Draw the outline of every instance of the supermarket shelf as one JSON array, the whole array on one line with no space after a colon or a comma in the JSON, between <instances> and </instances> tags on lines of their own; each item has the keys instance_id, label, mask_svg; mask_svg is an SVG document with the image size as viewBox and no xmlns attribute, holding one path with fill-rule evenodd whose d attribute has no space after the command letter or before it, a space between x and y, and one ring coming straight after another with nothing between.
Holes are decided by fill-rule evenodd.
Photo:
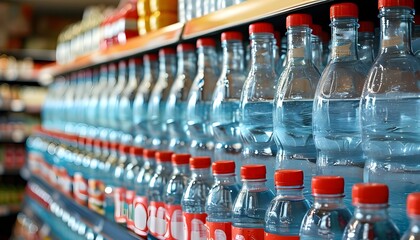
<instances>
[{"instance_id":1,"label":"supermarket shelf","mask_svg":"<svg viewBox=\"0 0 420 240\"><path fill-rule=\"evenodd\" d=\"M9 216L7 215L18 213L20 210L21 206L18 204L13 204L9 205L0 205L0 217L5 216Z\"/></svg>"},{"instance_id":2,"label":"supermarket shelf","mask_svg":"<svg viewBox=\"0 0 420 240\"><path fill-rule=\"evenodd\" d=\"M3 78L0 78L0 84L5 83L12 85L19 85L36 86L40 86L40 83L35 78L25 79L8 80Z\"/></svg>"},{"instance_id":3,"label":"supermarket shelf","mask_svg":"<svg viewBox=\"0 0 420 240\"><path fill-rule=\"evenodd\" d=\"M6 144L10 143L14 143L18 144L25 143L28 136L26 135L21 134L19 130L19 133L17 133L12 136L9 135L5 136L0 135L0 144L2 144L6 143ZM16 132L18 132L17 130Z\"/></svg>"},{"instance_id":4,"label":"supermarket shelf","mask_svg":"<svg viewBox=\"0 0 420 240\"><path fill-rule=\"evenodd\" d=\"M184 24L180 23L177 23L150 33L144 36L138 37L128 40L126 44L113 46L105 50L96 52L92 54L78 58L72 63L60 65L58 64L50 64L41 70L40 75L41 80L46 81L51 81L50 79L56 76L73 71L93 66L131 56L152 50L178 42L181 36Z\"/></svg>"},{"instance_id":5,"label":"supermarket shelf","mask_svg":"<svg viewBox=\"0 0 420 240\"><path fill-rule=\"evenodd\" d=\"M293 10L315 5L331 1L332 0L267 0L263 1L257 0L248 0L244 2L218 11L199 18L194 19L186 23L182 37L184 39L189 39L215 32L232 27L252 22L276 15L283 14Z\"/></svg>"},{"instance_id":6,"label":"supermarket shelf","mask_svg":"<svg viewBox=\"0 0 420 240\"><path fill-rule=\"evenodd\" d=\"M55 59L56 55L55 50L32 49L2 49L1 51L0 49L0 53L3 54L9 55L19 59L30 58L34 60L35 61L55 61Z\"/></svg>"},{"instance_id":7,"label":"supermarket shelf","mask_svg":"<svg viewBox=\"0 0 420 240\"><path fill-rule=\"evenodd\" d=\"M115 223L108 220L102 216L94 212L83 206L81 206L63 194L57 191L42 180L35 176L31 176L29 182L27 186L27 193L32 199L37 201L43 206L48 209L52 203L57 203L64 209L75 216L78 216L85 224L99 233L110 239L118 239L122 240L129 239L139 239L139 238L125 229Z\"/></svg>"}]
</instances>

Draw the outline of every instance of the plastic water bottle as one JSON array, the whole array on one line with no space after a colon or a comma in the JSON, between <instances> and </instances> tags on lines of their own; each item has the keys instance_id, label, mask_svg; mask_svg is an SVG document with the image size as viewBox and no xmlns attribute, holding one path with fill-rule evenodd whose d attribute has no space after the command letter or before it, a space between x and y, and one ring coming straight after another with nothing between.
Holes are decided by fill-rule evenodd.
<instances>
[{"instance_id":1,"label":"plastic water bottle","mask_svg":"<svg viewBox=\"0 0 420 240\"><path fill-rule=\"evenodd\" d=\"M148 238L153 239L163 239L167 229L166 215L166 211L163 192L171 174L172 170L171 158L174 152L166 151L158 151L155 156L157 164L155 172L152 178L150 179L147 193L149 205L148 208L148 219L147 226L149 230Z\"/></svg>"},{"instance_id":2,"label":"plastic water bottle","mask_svg":"<svg viewBox=\"0 0 420 240\"><path fill-rule=\"evenodd\" d=\"M269 207L271 201L274 197L274 193L266 186L266 166L262 165L245 165L241 167L241 177L243 184L241 189L232 207L232 239L264 239L264 221L266 209Z\"/></svg>"},{"instance_id":3,"label":"plastic water bottle","mask_svg":"<svg viewBox=\"0 0 420 240\"><path fill-rule=\"evenodd\" d=\"M374 41L374 27L373 22L367 21L360 21L359 24L360 25L358 31L358 54L360 61L370 68L372 66L374 59L374 45L373 47Z\"/></svg>"},{"instance_id":4,"label":"plastic water bottle","mask_svg":"<svg viewBox=\"0 0 420 240\"><path fill-rule=\"evenodd\" d=\"M106 148L105 143L97 138L93 143L93 157L90 163L89 169L88 190L88 207L92 210L102 215L106 214L105 213L105 184L104 180L105 160L107 158L103 158L102 152L102 148Z\"/></svg>"},{"instance_id":5,"label":"plastic water bottle","mask_svg":"<svg viewBox=\"0 0 420 240\"><path fill-rule=\"evenodd\" d=\"M277 195L271 202L265 214L265 240L280 239L299 239L300 226L304 216L310 207L310 202L304 197L303 192L304 186L303 184L304 174L302 170L277 170L275 174L275 183L277 190Z\"/></svg>"},{"instance_id":6,"label":"plastic water bottle","mask_svg":"<svg viewBox=\"0 0 420 240\"><path fill-rule=\"evenodd\" d=\"M134 99L133 106L133 119L135 139L134 140L134 145L144 147L149 147L150 143L150 135L148 129L148 115L147 110L150 96L156 82L157 78L158 67L156 54L146 54L143 56L144 72L144 76L138 88Z\"/></svg>"},{"instance_id":7,"label":"plastic water bottle","mask_svg":"<svg viewBox=\"0 0 420 240\"><path fill-rule=\"evenodd\" d=\"M420 191L420 143L419 139L420 131L420 91L419 82L420 60L414 56L411 50L411 34L414 5L414 1L388 1L380 0L378 4L381 22L381 50L368 75L362 97L361 108L363 143L363 150L367 158L364 170L364 182L377 182L387 184L392 194L390 198L390 215L402 232L408 228L408 222L404 213L406 196L410 193Z\"/></svg>"},{"instance_id":8,"label":"plastic water bottle","mask_svg":"<svg viewBox=\"0 0 420 240\"><path fill-rule=\"evenodd\" d=\"M206 215L207 213L206 226L208 231L207 238L210 239L232 239L231 229L232 223L232 209L233 203L237 196L240 190L240 186L236 180L235 173L235 161L220 160L222 161L217 161L212 164L212 170L214 178L214 184L210 190L206 203Z\"/></svg>"},{"instance_id":9,"label":"plastic water bottle","mask_svg":"<svg viewBox=\"0 0 420 240\"><path fill-rule=\"evenodd\" d=\"M125 172L124 180L125 192L125 198L124 211L126 214L126 223L128 229L133 230L134 228L134 209L133 202L136 195L135 186L135 180L143 165L143 149L139 147L131 146L130 149L129 163L126 165Z\"/></svg>"},{"instance_id":10,"label":"plastic water bottle","mask_svg":"<svg viewBox=\"0 0 420 240\"><path fill-rule=\"evenodd\" d=\"M344 194L344 178L337 176L317 176L312 178L312 193L314 198L314 202L312 206L305 215L302 221L300 232L300 239L304 240L323 239L328 239L337 240L341 239L345 228L352 217L352 214L343 202Z\"/></svg>"},{"instance_id":11,"label":"plastic water bottle","mask_svg":"<svg viewBox=\"0 0 420 240\"><path fill-rule=\"evenodd\" d=\"M177 75L173 84L172 85L166 106L166 115L168 132L170 137L169 148L176 153L183 153L188 152L190 143L188 130L186 110L187 106L188 94L194 78L196 74L196 63L195 48L194 44L182 43L177 46Z\"/></svg>"},{"instance_id":12,"label":"plastic water bottle","mask_svg":"<svg viewBox=\"0 0 420 240\"><path fill-rule=\"evenodd\" d=\"M110 120L108 117L109 112L108 111L108 107L110 98L112 91L117 83L116 76L116 71L117 71L115 63L110 63L108 66L108 75L106 80L107 84L102 90L99 97L98 113L97 117L99 121L97 126L100 128L99 132L99 136L102 140L107 141L109 141L110 124Z\"/></svg>"},{"instance_id":13,"label":"plastic water bottle","mask_svg":"<svg viewBox=\"0 0 420 240\"><path fill-rule=\"evenodd\" d=\"M167 150L169 146L168 140L169 140L167 132L166 123L166 114L165 116L166 105L171 87L173 83L176 73L176 54L175 49L171 48L163 48L159 50L159 73L157 81L151 93L148 106L148 117L149 119L148 124L149 132L151 136L152 140L152 148L158 149Z\"/></svg>"},{"instance_id":14,"label":"plastic water bottle","mask_svg":"<svg viewBox=\"0 0 420 240\"><path fill-rule=\"evenodd\" d=\"M344 231L343 240L373 239L394 240L400 240L400 235L399 231L392 220L389 218L388 211L388 200L389 192L388 188L385 184L367 183L360 183L354 185L352 189L352 199L355 210L353 218L350 221Z\"/></svg>"},{"instance_id":15,"label":"plastic water bottle","mask_svg":"<svg viewBox=\"0 0 420 240\"><path fill-rule=\"evenodd\" d=\"M278 147L277 159L280 169L299 169L305 172L305 178L304 182L306 186L310 186L312 176L314 176L316 171L316 151L312 134L312 112L313 100L318 82L319 78L319 73L312 61L311 40L311 31L312 17L307 14L292 14L286 17L286 21L288 44L287 64L278 81L277 93L274 102L273 122L274 130L274 139ZM309 198L309 192L305 192L306 197Z\"/></svg>"},{"instance_id":16,"label":"plastic water bottle","mask_svg":"<svg viewBox=\"0 0 420 240\"><path fill-rule=\"evenodd\" d=\"M98 77L94 79L94 86L91 93L90 97L87 103L86 114L86 118L88 126L88 136L92 138L97 138L99 133L98 129L100 125L99 124L100 119L98 119L100 108L99 110L99 105L100 95L107 85L107 73L108 73L106 65L101 65Z\"/></svg>"},{"instance_id":17,"label":"plastic water bottle","mask_svg":"<svg viewBox=\"0 0 420 240\"><path fill-rule=\"evenodd\" d=\"M126 224L126 214L124 206L125 206L125 197L126 191L124 181L125 173L125 169L128 163L128 156L130 152L130 146L124 145L119 145L119 155L113 171L114 181L114 201L115 207L114 220L119 224L125 226Z\"/></svg>"},{"instance_id":18,"label":"plastic water bottle","mask_svg":"<svg viewBox=\"0 0 420 240\"><path fill-rule=\"evenodd\" d=\"M205 211L205 206L207 197L212 184L212 181L210 175L211 157L192 157L190 160L191 177L182 197L181 203L182 207L184 221L184 239L189 240L207 240L207 231L205 225L207 215Z\"/></svg>"},{"instance_id":19,"label":"plastic water bottle","mask_svg":"<svg viewBox=\"0 0 420 240\"><path fill-rule=\"evenodd\" d=\"M156 151L151 149L144 149L143 151L144 163L135 181L135 187L136 195L133 201L134 213L134 222L133 231L137 234L142 237L146 237L148 233L148 228L147 224L148 220L148 195L147 197L149 183L155 172L156 166L155 155Z\"/></svg>"},{"instance_id":20,"label":"plastic water bottle","mask_svg":"<svg viewBox=\"0 0 420 240\"><path fill-rule=\"evenodd\" d=\"M190 149L191 156L213 156L214 145L212 133L210 116L211 116L212 97L216 84L217 80L220 75L219 73L217 55L215 49L216 42L210 38L201 38L197 40L198 63L197 74L190 89L187 106L187 122L191 140Z\"/></svg>"},{"instance_id":21,"label":"plastic water bottle","mask_svg":"<svg viewBox=\"0 0 420 240\"><path fill-rule=\"evenodd\" d=\"M420 239L420 192L415 192L417 193L412 193L408 195L407 202L407 212L408 216L410 219L410 223L409 227L401 239L402 240L416 240Z\"/></svg>"},{"instance_id":22,"label":"plastic water bottle","mask_svg":"<svg viewBox=\"0 0 420 240\"><path fill-rule=\"evenodd\" d=\"M166 211L166 219L168 223L167 231L164 238L169 240L184 239L184 223L182 213L181 199L184 191L187 186L190 175L190 169L189 162L191 155L189 154L172 154L172 161L173 171L170 177L168 182L163 191Z\"/></svg>"},{"instance_id":23,"label":"plastic water bottle","mask_svg":"<svg viewBox=\"0 0 420 240\"><path fill-rule=\"evenodd\" d=\"M212 114L211 114L213 133L216 143L214 153L215 159L226 159L233 160L239 165L241 162L242 146L242 142L240 138L239 127L239 109L240 101L243 85L246 79L243 60L244 52L242 44L242 34L239 32L224 32L221 36L223 51L223 65L222 72L218 80L213 96Z\"/></svg>"},{"instance_id":24,"label":"plastic water bottle","mask_svg":"<svg viewBox=\"0 0 420 240\"><path fill-rule=\"evenodd\" d=\"M312 62L320 73L322 73L325 67L323 64L323 58L322 60L323 54L322 56L323 50L323 46L321 38L322 32L322 28L320 25L316 24L311 24L310 28L312 29L311 40L312 60Z\"/></svg>"},{"instance_id":25,"label":"plastic water bottle","mask_svg":"<svg viewBox=\"0 0 420 240\"><path fill-rule=\"evenodd\" d=\"M358 59L357 50L357 27L358 7L353 3L341 3L330 6L330 14L332 30L332 39L331 60L323 72L318 85L313 107L313 130L315 145L318 151L317 164L318 174L323 175L337 175L342 176L346 179L345 196L345 203L350 207L351 201L351 187L354 183L363 182L363 168L365 160L361 145L362 141L361 134L359 107L360 98L367 73L367 69L363 63Z\"/></svg>"},{"instance_id":26,"label":"plastic water bottle","mask_svg":"<svg viewBox=\"0 0 420 240\"><path fill-rule=\"evenodd\" d=\"M276 168L275 159L277 152L277 148L272 136L273 130L273 100L275 95L277 83L275 69L273 65L273 26L268 23L254 23L249 26L249 30L252 50L251 53L252 62L249 74L243 88L240 106L240 132L244 146L243 155L243 162L237 164L242 166L248 164L264 164L267 168L267 177L269 189L274 189L274 172Z\"/></svg>"},{"instance_id":27,"label":"plastic water bottle","mask_svg":"<svg viewBox=\"0 0 420 240\"><path fill-rule=\"evenodd\" d=\"M215 1L216 3L216 10L224 9L224 8L238 4L242 2L244 2L244 0L219 0Z\"/></svg>"}]
</instances>

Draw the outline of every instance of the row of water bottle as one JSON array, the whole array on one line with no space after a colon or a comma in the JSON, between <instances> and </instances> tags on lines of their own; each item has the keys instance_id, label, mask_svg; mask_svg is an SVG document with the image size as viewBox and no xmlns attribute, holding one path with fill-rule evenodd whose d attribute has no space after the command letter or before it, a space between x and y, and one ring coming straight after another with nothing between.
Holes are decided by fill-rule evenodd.
<instances>
[{"instance_id":1,"label":"row of water bottle","mask_svg":"<svg viewBox=\"0 0 420 240\"><path fill-rule=\"evenodd\" d=\"M411 33L414 14L414 1L380 0L378 4L381 32L379 56L371 63L361 61L359 53L370 52L368 59L373 59L371 42L362 48L369 51L358 51L358 7L352 3L333 4L330 9L331 29L331 49L325 69L312 57L323 55L314 53L313 49L320 49L311 33L312 17L306 14L291 14L286 18L287 40L287 53L282 63L275 43L273 26L268 23L254 23L249 26L250 40L250 63L245 69L242 36L239 32L226 32L222 34L223 62L220 72L214 38L197 39L197 64L193 46L182 42L176 50L166 48L159 50L159 64L154 54L144 54L142 65L131 58L127 68L125 60L119 62L118 71L115 63L70 74L52 85L43 113L43 127L108 142L114 150L122 145L189 153L193 156L208 156L214 159L232 159L238 164L237 176L241 165L262 164L267 167L269 188L273 189L274 169L302 169L305 173L305 185L310 187L313 175L340 175L346 179L346 203L350 206L351 186L358 182L378 182L387 184L392 192L390 213L402 231L408 226L404 211L406 194L420 190L420 110L419 59L413 55L411 47Z\"/></svg>"},{"instance_id":2,"label":"row of water bottle","mask_svg":"<svg viewBox=\"0 0 420 240\"><path fill-rule=\"evenodd\" d=\"M113 161L111 147L96 141L93 147L90 139L79 138L73 135L42 130L28 141L29 158L28 162L31 172L42 178L62 192L71 196L78 202L126 227L141 236L150 239L219 239L278 239L282 237L289 239L387 239L400 239L400 232L388 214L388 201L389 191L387 185L375 183L355 184L352 189L352 203L355 207L354 217L343 201L344 195L344 178L339 176L319 176L312 178L313 204L303 194L303 184L304 174L302 170L277 170L275 174L276 196L266 185L266 167L262 165L243 165L240 172L242 187L235 178L235 162L230 160L211 161L210 157L192 157L188 154L176 154L172 152L130 147L129 154L123 146L119 151L121 158L117 161ZM409 228L401 239L419 239L420 193L411 193L407 200L407 213L411 221ZM78 173L86 176L88 183L85 190L77 177ZM60 214L64 222L68 221L64 214ZM57 207L50 209L55 213ZM210 171L212 167L212 179Z\"/></svg>"}]
</instances>

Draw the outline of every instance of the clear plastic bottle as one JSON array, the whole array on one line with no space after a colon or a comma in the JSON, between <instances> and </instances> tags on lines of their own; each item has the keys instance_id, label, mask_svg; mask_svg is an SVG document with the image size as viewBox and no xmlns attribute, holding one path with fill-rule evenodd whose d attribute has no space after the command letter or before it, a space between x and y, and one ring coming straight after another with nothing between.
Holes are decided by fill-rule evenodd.
<instances>
[{"instance_id":1,"label":"clear plastic bottle","mask_svg":"<svg viewBox=\"0 0 420 240\"><path fill-rule=\"evenodd\" d=\"M415 192L417 193L410 193L407 198L407 214L410 219L410 223L409 227L402 237L401 240L416 240L420 239L420 192Z\"/></svg>"},{"instance_id":2,"label":"clear plastic bottle","mask_svg":"<svg viewBox=\"0 0 420 240\"><path fill-rule=\"evenodd\" d=\"M109 112L108 111L108 107L111 94L117 83L116 74L117 69L115 63L109 63L108 66L108 75L106 79L107 83L104 87L100 93L98 107L98 114L96 117L98 120L99 134L99 138L105 141L109 141L110 126L110 120L108 117Z\"/></svg>"},{"instance_id":3,"label":"clear plastic bottle","mask_svg":"<svg viewBox=\"0 0 420 240\"><path fill-rule=\"evenodd\" d=\"M303 218L300 230L300 239L303 240L324 239L337 240L341 239L345 228L352 217L352 214L343 202L344 194L344 178L337 176L317 176L312 178L312 192L314 199L313 204Z\"/></svg>"},{"instance_id":4,"label":"clear plastic bottle","mask_svg":"<svg viewBox=\"0 0 420 240\"><path fill-rule=\"evenodd\" d=\"M419 84L420 60L414 56L411 50L411 34L414 5L414 0L402 1L391 0L391 1L380 0L378 4L381 27L381 50L368 75L361 101L361 118L363 141L363 150L367 158L364 170L364 182L386 183L392 193L390 200L390 215L402 232L408 228L408 221L404 215L405 203L405 197L408 193L420 191L420 159L420 144L419 140L420 130L420 89Z\"/></svg>"},{"instance_id":5,"label":"clear plastic bottle","mask_svg":"<svg viewBox=\"0 0 420 240\"><path fill-rule=\"evenodd\" d=\"M238 4L242 2L244 2L244 0L214 0L216 3L216 10L218 10L226 8L230 6L232 6Z\"/></svg>"},{"instance_id":6,"label":"clear plastic bottle","mask_svg":"<svg viewBox=\"0 0 420 240\"><path fill-rule=\"evenodd\" d=\"M88 182L88 207L92 210L102 215L106 214L105 213L105 185L103 177L104 171L104 158L102 158L102 153L103 141L96 139L93 143L93 157L90 163L90 170Z\"/></svg>"},{"instance_id":7,"label":"clear plastic bottle","mask_svg":"<svg viewBox=\"0 0 420 240\"><path fill-rule=\"evenodd\" d=\"M190 176L190 169L189 162L191 155L189 154L172 154L172 161L173 171L170 177L168 182L163 191L166 211L166 218L168 223L168 227L165 235L165 239L172 240L180 239L179 240L184 239L184 223L182 215L182 210L181 201L183 193L188 183L188 179Z\"/></svg>"},{"instance_id":8,"label":"clear plastic bottle","mask_svg":"<svg viewBox=\"0 0 420 240\"><path fill-rule=\"evenodd\" d=\"M135 186L135 180L143 165L143 148L132 146L131 145L130 150L129 162L125 169L124 183L125 189L125 198L124 211L126 214L126 224L128 229L133 230L134 228L134 207L133 202L136 195Z\"/></svg>"},{"instance_id":9,"label":"clear plastic bottle","mask_svg":"<svg viewBox=\"0 0 420 240\"><path fill-rule=\"evenodd\" d=\"M148 105L148 109L147 113L149 118L148 125L149 132L152 139L152 148L156 149L167 150L169 147L168 140L169 140L167 132L166 123L166 114L165 116L166 105L170 91L172 85L175 77L176 71L176 51L172 48L163 48L159 50L159 73L157 81L151 93Z\"/></svg>"},{"instance_id":10,"label":"clear plastic bottle","mask_svg":"<svg viewBox=\"0 0 420 240\"><path fill-rule=\"evenodd\" d=\"M267 177L269 189L274 189L274 172L276 168L275 160L277 152L277 148L272 136L273 130L273 102L275 95L277 83L277 79L275 69L273 65L273 26L268 23L254 23L249 26L249 30L252 50L251 53L252 62L248 76L243 88L240 106L240 132L244 146L243 153L243 162L237 164L241 166L248 164L264 164L267 168Z\"/></svg>"},{"instance_id":11,"label":"clear plastic bottle","mask_svg":"<svg viewBox=\"0 0 420 240\"><path fill-rule=\"evenodd\" d=\"M119 145L118 148L119 153L118 154L118 159L115 165L113 173L114 181L114 201L115 207L114 218L115 222L121 225L126 226L126 214L124 206L125 206L125 196L126 192L124 180L125 174L125 170L128 163L128 157L130 150L130 146L124 145Z\"/></svg>"},{"instance_id":12,"label":"clear plastic bottle","mask_svg":"<svg viewBox=\"0 0 420 240\"><path fill-rule=\"evenodd\" d=\"M135 183L135 187L136 195L133 201L134 213L134 222L133 231L137 234L142 237L146 237L148 233L148 229L147 225L148 219L148 198L147 196L149 183L155 172L156 166L155 155L156 151L151 149L144 149L143 152L144 162L143 166L140 171L136 178Z\"/></svg>"},{"instance_id":13,"label":"clear plastic bottle","mask_svg":"<svg viewBox=\"0 0 420 240\"><path fill-rule=\"evenodd\" d=\"M322 27L320 25L316 24L311 24L310 28L312 29L311 40L312 57L312 61L315 66L320 73L322 73L325 67L323 64L323 58L322 60L323 54L322 56L323 50L323 46L321 38L322 31Z\"/></svg>"},{"instance_id":14,"label":"clear plastic bottle","mask_svg":"<svg viewBox=\"0 0 420 240\"><path fill-rule=\"evenodd\" d=\"M157 54L146 54L143 56L144 72L144 76L137 90L136 95L134 99L133 106L133 119L135 139L134 140L134 145L144 147L149 147L150 143L150 135L148 129L148 112L147 114L149 100L152 90L154 87L157 79L158 67L157 58Z\"/></svg>"},{"instance_id":15,"label":"clear plastic bottle","mask_svg":"<svg viewBox=\"0 0 420 240\"><path fill-rule=\"evenodd\" d=\"M373 47L374 41L374 26L373 22L367 21L360 21L359 24L360 25L358 31L358 54L360 61L370 68L372 66L374 59L374 45Z\"/></svg>"},{"instance_id":16,"label":"clear plastic bottle","mask_svg":"<svg viewBox=\"0 0 420 240\"><path fill-rule=\"evenodd\" d=\"M210 115L211 117L212 96L219 76L220 76L218 65L217 54L215 50L215 43L214 39L208 38L201 38L197 40L198 63L197 74L190 89L187 106L187 122L191 141L190 150L191 156L213 156L214 145L212 133Z\"/></svg>"},{"instance_id":17,"label":"clear plastic bottle","mask_svg":"<svg viewBox=\"0 0 420 240\"><path fill-rule=\"evenodd\" d=\"M288 44L287 64L278 81L276 97L274 101L273 123L274 129L274 139L277 145L278 150L277 159L279 169L299 169L305 172L305 178L304 182L306 186L310 186L312 176L314 176L316 171L316 151L312 134L312 112L313 100L320 75L312 61L311 40L311 31L312 17L307 14L292 14L286 17L286 21ZM309 198L309 192L305 192L306 197Z\"/></svg>"},{"instance_id":18,"label":"clear plastic bottle","mask_svg":"<svg viewBox=\"0 0 420 240\"><path fill-rule=\"evenodd\" d=\"M355 208L354 215L344 231L343 240L373 239L390 240L400 240L400 235L399 231L392 220L389 218L388 211L388 200L389 192L388 188L385 184L367 183L354 184L352 188L352 201Z\"/></svg>"},{"instance_id":19,"label":"clear plastic bottle","mask_svg":"<svg viewBox=\"0 0 420 240\"><path fill-rule=\"evenodd\" d=\"M243 184L241 189L232 207L232 239L264 239L264 221L265 213L270 204L271 200L274 198L274 194L266 185L266 166L262 165L245 165L241 167L241 177Z\"/></svg>"},{"instance_id":20,"label":"clear plastic bottle","mask_svg":"<svg viewBox=\"0 0 420 240\"><path fill-rule=\"evenodd\" d=\"M174 152L166 151L159 151L155 153L156 163L156 169L154 174L152 178L150 179L147 193L149 205L148 208L148 219L147 226L149 230L148 239L163 239L167 230L166 213L166 209L164 200L164 196L163 192L168 181L172 171L171 158Z\"/></svg>"},{"instance_id":21,"label":"clear plastic bottle","mask_svg":"<svg viewBox=\"0 0 420 240\"><path fill-rule=\"evenodd\" d=\"M166 115L168 132L170 137L169 148L176 153L183 153L188 152L190 143L188 130L186 110L187 106L188 94L195 76L197 67L196 66L197 59L195 53L195 45L187 43L182 43L177 46L178 61L177 62L178 65L177 70L177 75L173 84L172 85L166 106Z\"/></svg>"},{"instance_id":22,"label":"clear plastic bottle","mask_svg":"<svg viewBox=\"0 0 420 240\"><path fill-rule=\"evenodd\" d=\"M303 186L304 172L301 170L277 170L275 174L275 183L277 190L277 195L271 202L265 214L265 240L286 239L299 239L300 226L304 216L310 207L310 202L304 197L303 193L304 185Z\"/></svg>"},{"instance_id":23,"label":"clear plastic bottle","mask_svg":"<svg viewBox=\"0 0 420 240\"><path fill-rule=\"evenodd\" d=\"M358 59L357 50L357 27L358 7L353 3L341 3L330 6L330 13L332 32L332 47L330 55L331 59L322 74L319 82L315 96L313 108L313 130L315 145L318 151L317 162L317 170L319 175L337 175L342 176L346 179L345 196L345 202L349 207L351 203L351 186L356 183L363 182L363 167L366 158L363 153L361 143L362 143L360 122L359 107L360 98L367 73L367 67Z\"/></svg>"},{"instance_id":24,"label":"clear plastic bottle","mask_svg":"<svg viewBox=\"0 0 420 240\"><path fill-rule=\"evenodd\" d=\"M207 240L207 231L205 225L207 215L205 211L205 206L207 197L212 184L210 173L211 159L210 157L192 157L190 160L191 177L182 197L181 202L184 220L184 240Z\"/></svg>"},{"instance_id":25,"label":"clear plastic bottle","mask_svg":"<svg viewBox=\"0 0 420 240\"><path fill-rule=\"evenodd\" d=\"M239 127L239 108L242 89L246 78L243 59L244 53L242 42L242 34L239 32L224 32L221 36L223 51L223 65L222 72L218 80L213 96L213 101L211 117L214 138L216 142L214 153L215 159L226 159L233 160L240 166L242 150L242 142L240 138ZM239 169L236 174L239 175Z\"/></svg>"},{"instance_id":26,"label":"clear plastic bottle","mask_svg":"<svg viewBox=\"0 0 420 240\"><path fill-rule=\"evenodd\" d=\"M235 162L230 160L220 160L222 161L217 161L212 164L212 171L214 178L214 184L210 190L206 203L206 212L207 216L206 221L206 226L208 231L207 238L210 239L232 239L231 229L232 221L232 209L233 203L237 196L241 188L236 179L235 174Z\"/></svg>"}]
</instances>

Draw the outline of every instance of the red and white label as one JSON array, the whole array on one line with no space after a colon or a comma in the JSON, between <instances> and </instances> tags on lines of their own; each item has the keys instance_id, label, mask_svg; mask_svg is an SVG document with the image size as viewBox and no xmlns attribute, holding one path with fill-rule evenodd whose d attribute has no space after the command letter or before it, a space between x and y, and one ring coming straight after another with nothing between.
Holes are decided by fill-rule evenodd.
<instances>
[{"instance_id":1,"label":"red and white label","mask_svg":"<svg viewBox=\"0 0 420 240\"><path fill-rule=\"evenodd\" d=\"M281 236L265 232L265 236L264 240L298 240L300 239L299 236Z\"/></svg>"},{"instance_id":2,"label":"red and white label","mask_svg":"<svg viewBox=\"0 0 420 240\"><path fill-rule=\"evenodd\" d=\"M105 203L105 185L102 181L95 179L89 179L88 182L88 191L89 195L88 202L88 207L94 211L102 215L106 214L105 213L104 207Z\"/></svg>"},{"instance_id":3,"label":"red and white label","mask_svg":"<svg viewBox=\"0 0 420 240\"><path fill-rule=\"evenodd\" d=\"M207 214L205 213L198 214L194 213L187 213L183 212L184 220L184 235L186 240L207 240L207 230L205 225L206 221Z\"/></svg>"},{"instance_id":4,"label":"red and white label","mask_svg":"<svg viewBox=\"0 0 420 240\"><path fill-rule=\"evenodd\" d=\"M134 228L134 212L133 203L135 196L135 191L131 190L127 190L125 196L126 208L126 216L127 228L133 230Z\"/></svg>"},{"instance_id":5,"label":"red and white label","mask_svg":"<svg viewBox=\"0 0 420 240\"><path fill-rule=\"evenodd\" d=\"M165 206L166 210L166 219L168 226L165 236L165 239L172 240L183 240L184 238L184 222L181 205L167 205Z\"/></svg>"},{"instance_id":6,"label":"red and white label","mask_svg":"<svg viewBox=\"0 0 420 240\"><path fill-rule=\"evenodd\" d=\"M60 168L58 174L59 174L58 181L58 185L61 189L63 193L69 196L72 196L73 191L72 187L72 183L73 181L71 177L68 174L65 168Z\"/></svg>"},{"instance_id":7,"label":"red and white label","mask_svg":"<svg viewBox=\"0 0 420 240\"><path fill-rule=\"evenodd\" d=\"M159 239L165 239L164 236L167 230L167 223L165 218L166 214L165 204L166 203L162 202L151 201L148 208L148 222L147 224L149 231L150 234Z\"/></svg>"},{"instance_id":8,"label":"red and white label","mask_svg":"<svg viewBox=\"0 0 420 240\"><path fill-rule=\"evenodd\" d=\"M87 181L82 175L80 172L78 172L74 174L73 193L76 202L77 202L82 205L87 206L88 196L88 190Z\"/></svg>"},{"instance_id":9,"label":"red and white label","mask_svg":"<svg viewBox=\"0 0 420 240\"><path fill-rule=\"evenodd\" d=\"M124 211L125 193L125 189L120 187L116 187L114 190L114 201L115 207L114 216L114 220L118 223L125 223L126 221L126 219L123 213Z\"/></svg>"},{"instance_id":10,"label":"red and white label","mask_svg":"<svg viewBox=\"0 0 420 240\"><path fill-rule=\"evenodd\" d=\"M260 228L240 228L232 226L232 239L239 240L254 240L264 239L264 234L265 236L264 229Z\"/></svg>"},{"instance_id":11,"label":"red and white label","mask_svg":"<svg viewBox=\"0 0 420 240\"><path fill-rule=\"evenodd\" d=\"M229 222L208 222L207 220L206 225L208 233L208 239L211 240L225 240L230 239L232 238L231 231L231 223Z\"/></svg>"},{"instance_id":12,"label":"red and white label","mask_svg":"<svg viewBox=\"0 0 420 240\"><path fill-rule=\"evenodd\" d=\"M141 236L147 236L148 230L147 226L148 214L147 210L148 206L148 201L147 197L143 196L136 196L133 201L134 215L134 224L133 231L137 234Z\"/></svg>"}]
</instances>

